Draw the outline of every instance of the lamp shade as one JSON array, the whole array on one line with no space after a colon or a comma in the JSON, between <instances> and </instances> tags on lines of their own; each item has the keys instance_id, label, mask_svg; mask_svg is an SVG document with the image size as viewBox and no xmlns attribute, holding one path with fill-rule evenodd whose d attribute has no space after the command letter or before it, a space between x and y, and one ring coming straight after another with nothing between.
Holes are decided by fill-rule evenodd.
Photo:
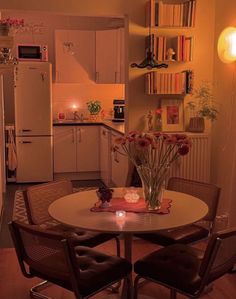
<instances>
[{"instance_id":1,"label":"lamp shade","mask_svg":"<svg viewBox=\"0 0 236 299\"><path fill-rule=\"evenodd\" d=\"M230 63L236 61L236 28L234 27L226 27L221 33L218 40L218 44L217 48L218 52L218 55L222 62L226 63Z\"/></svg>"}]
</instances>

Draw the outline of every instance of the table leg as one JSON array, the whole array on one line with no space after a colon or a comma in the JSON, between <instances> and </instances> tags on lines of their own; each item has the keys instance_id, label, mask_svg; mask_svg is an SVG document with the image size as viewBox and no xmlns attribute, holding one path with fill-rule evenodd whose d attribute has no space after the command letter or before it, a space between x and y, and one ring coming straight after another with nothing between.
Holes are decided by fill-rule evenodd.
<instances>
[{"instance_id":1,"label":"table leg","mask_svg":"<svg viewBox=\"0 0 236 299\"><path fill-rule=\"evenodd\" d=\"M128 278L124 280L124 282L122 290L122 294L121 298L124 299L129 299L133 298L133 286L132 277L132 273L131 273ZM124 236L124 255L127 260L131 262L132 262L132 242L133 234L131 233L125 233Z\"/></svg>"}]
</instances>

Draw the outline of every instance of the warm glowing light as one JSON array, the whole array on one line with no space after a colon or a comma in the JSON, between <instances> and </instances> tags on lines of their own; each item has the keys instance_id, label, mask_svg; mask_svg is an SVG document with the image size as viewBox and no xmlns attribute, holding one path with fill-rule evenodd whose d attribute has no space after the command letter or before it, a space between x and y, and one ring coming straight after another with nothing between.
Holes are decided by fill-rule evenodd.
<instances>
[{"instance_id":1,"label":"warm glowing light","mask_svg":"<svg viewBox=\"0 0 236 299\"><path fill-rule=\"evenodd\" d=\"M72 109L77 109L78 108L76 104L73 104L72 107Z\"/></svg>"},{"instance_id":2,"label":"warm glowing light","mask_svg":"<svg viewBox=\"0 0 236 299\"><path fill-rule=\"evenodd\" d=\"M220 59L225 63L230 63L235 61L236 59L236 28L234 27L227 27L227 28L223 30L219 37L218 42L218 54Z\"/></svg>"},{"instance_id":3,"label":"warm glowing light","mask_svg":"<svg viewBox=\"0 0 236 299\"><path fill-rule=\"evenodd\" d=\"M124 218L126 215L126 211L118 210L120 211L116 211L116 217L119 218Z\"/></svg>"}]
</instances>

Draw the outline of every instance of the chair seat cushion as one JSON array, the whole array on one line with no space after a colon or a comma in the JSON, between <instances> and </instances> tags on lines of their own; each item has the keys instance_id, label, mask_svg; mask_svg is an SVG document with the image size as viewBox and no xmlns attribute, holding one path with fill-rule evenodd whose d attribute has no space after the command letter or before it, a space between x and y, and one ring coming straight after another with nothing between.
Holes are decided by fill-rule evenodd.
<instances>
[{"instance_id":1,"label":"chair seat cushion","mask_svg":"<svg viewBox=\"0 0 236 299\"><path fill-rule=\"evenodd\" d=\"M198 288L200 284L200 278L198 274L200 266L201 261L195 251L190 246L182 244L174 244L161 249L150 254L138 261L134 265L134 271L138 274L143 277L149 278L163 284L170 285L182 291L187 293L194 294Z\"/></svg>"},{"instance_id":2,"label":"chair seat cushion","mask_svg":"<svg viewBox=\"0 0 236 299\"><path fill-rule=\"evenodd\" d=\"M75 245L82 246L94 247L99 245L105 242L110 240L115 237L119 235L115 234L111 234L101 233L89 231L83 231L78 229L74 229L69 227L62 224L52 225L45 225L43 224L39 226L48 230L49 230L60 233L64 233L66 237L68 234L71 236L73 240Z\"/></svg>"},{"instance_id":3,"label":"chair seat cushion","mask_svg":"<svg viewBox=\"0 0 236 299\"><path fill-rule=\"evenodd\" d=\"M132 270L132 264L123 258L115 256L110 256L94 250L90 248L82 246L76 246L75 249L76 252L77 266L79 266L80 271L78 281L80 293L83 297L88 295L115 282L121 280L125 276L129 274ZM51 269L55 269L55 263L61 263L59 256L56 254L44 258L44 261L41 263L44 265L42 269L39 268L37 262L37 268L31 267L30 271L33 275L46 279L52 283L56 283L61 286L68 289L68 290L72 290L72 287L69 276L70 277L68 272L63 272L63 267L58 266L61 270L57 274ZM45 263L47 266L47 277L45 277Z\"/></svg>"},{"instance_id":4,"label":"chair seat cushion","mask_svg":"<svg viewBox=\"0 0 236 299\"><path fill-rule=\"evenodd\" d=\"M208 236L209 232L207 229L199 225L193 224L191 225L183 226L183 227L160 231L160 232L148 234L138 234L137 237L138 237L156 244L158 244L162 246L165 246L178 243L185 244L193 243L194 242L205 238Z\"/></svg>"}]
</instances>

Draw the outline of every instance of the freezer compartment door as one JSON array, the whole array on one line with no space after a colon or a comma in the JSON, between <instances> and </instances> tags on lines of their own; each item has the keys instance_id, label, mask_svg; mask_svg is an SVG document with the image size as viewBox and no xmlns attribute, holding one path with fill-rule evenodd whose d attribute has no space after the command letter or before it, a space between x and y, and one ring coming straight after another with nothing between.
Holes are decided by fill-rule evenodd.
<instances>
[{"instance_id":1,"label":"freezer compartment door","mask_svg":"<svg viewBox=\"0 0 236 299\"><path fill-rule=\"evenodd\" d=\"M18 162L16 174L16 181L20 183L21 182L45 182L53 180L53 170L52 147L52 137L30 137L16 137L16 141L17 157Z\"/></svg>"},{"instance_id":2,"label":"freezer compartment door","mask_svg":"<svg viewBox=\"0 0 236 299\"><path fill-rule=\"evenodd\" d=\"M51 87L51 65L48 63L39 62L29 63L23 63L23 62L15 67L14 77L15 83L15 118L16 134L17 136L48 135L52 135L52 103L51 98L52 94Z\"/></svg>"}]
</instances>

